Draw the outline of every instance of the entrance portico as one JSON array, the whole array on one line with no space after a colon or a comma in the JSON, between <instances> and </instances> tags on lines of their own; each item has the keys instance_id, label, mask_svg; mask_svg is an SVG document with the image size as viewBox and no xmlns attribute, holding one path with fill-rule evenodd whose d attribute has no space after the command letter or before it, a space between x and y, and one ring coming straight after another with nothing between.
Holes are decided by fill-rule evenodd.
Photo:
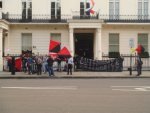
<instances>
[{"instance_id":1,"label":"entrance portico","mask_svg":"<svg viewBox=\"0 0 150 113\"><path fill-rule=\"evenodd\" d=\"M101 40L102 36L101 35L101 31L102 21L100 20L70 20L69 23L69 37L70 51L72 56L75 56L75 47L74 38L74 34L77 28L78 30L81 29L81 34L82 32L83 28L84 29L88 30L87 29L91 30L89 29L94 29L94 45L93 50L94 48L93 52L94 50L94 59L101 60L102 58L102 49L101 44L102 46L101 42L102 44Z\"/></svg>"},{"instance_id":2,"label":"entrance portico","mask_svg":"<svg viewBox=\"0 0 150 113\"><path fill-rule=\"evenodd\" d=\"M9 26L8 28L8 23L6 21L0 20L0 71L3 71L3 35L4 37L3 33L4 35L4 30L8 30Z\"/></svg>"}]
</instances>

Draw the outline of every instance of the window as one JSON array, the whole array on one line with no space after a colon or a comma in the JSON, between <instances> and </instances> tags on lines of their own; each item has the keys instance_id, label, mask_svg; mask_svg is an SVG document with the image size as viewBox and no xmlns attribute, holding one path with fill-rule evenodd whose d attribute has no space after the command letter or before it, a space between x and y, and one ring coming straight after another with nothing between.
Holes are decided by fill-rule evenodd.
<instances>
[{"instance_id":1,"label":"window","mask_svg":"<svg viewBox=\"0 0 150 113\"><path fill-rule=\"evenodd\" d=\"M61 42L61 34L59 33L51 33L50 36L51 38L49 39L56 41Z\"/></svg>"},{"instance_id":2,"label":"window","mask_svg":"<svg viewBox=\"0 0 150 113\"><path fill-rule=\"evenodd\" d=\"M138 0L138 19L148 19L148 3L149 5L148 1L149 0Z\"/></svg>"},{"instance_id":3,"label":"window","mask_svg":"<svg viewBox=\"0 0 150 113\"><path fill-rule=\"evenodd\" d=\"M22 33L22 51L28 51L26 50L31 51L32 51L32 34L30 33Z\"/></svg>"},{"instance_id":4,"label":"window","mask_svg":"<svg viewBox=\"0 0 150 113\"><path fill-rule=\"evenodd\" d=\"M51 3L51 19L61 19L61 7L60 0L52 0Z\"/></svg>"},{"instance_id":5,"label":"window","mask_svg":"<svg viewBox=\"0 0 150 113\"><path fill-rule=\"evenodd\" d=\"M0 8L2 8L2 1L0 1Z\"/></svg>"},{"instance_id":6,"label":"window","mask_svg":"<svg viewBox=\"0 0 150 113\"><path fill-rule=\"evenodd\" d=\"M111 33L110 35L109 33L109 52L119 52L119 34L115 34Z\"/></svg>"},{"instance_id":7,"label":"window","mask_svg":"<svg viewBox=\"0 0 150 113\"><path fill-rule=\"evenodd\" d=\"M50 40L55 40L53 41L61 42L61 34L59 33L51 33L50 36L51 37ZM57 51L60 51L61 46L60 44L60 49L59 47Z\"/></svg>"},{"instance_id":8,"label":"window","mask_svg":"<svg viewBox=\"0 0 150 113\"><path fill-rule=\"evenodd\" d=\"M85 11L89 8L90 8L90 2L87 0L86 1L82 0L80 3L80 18L86 18L90 17L90 12L89 11Z\"/></svg>"},{"instance_id":9,"label":"window","mask_svg":"<svg viewBox=\"0 0 150 113\"><path fill-rule=\"evenodd\" d=\"M109 0L109 18L112 19L119 19L119 0Z\"/></svg>"},{"instance_id":10,"label":"window","mask_svg":"<svg viewBox=\"0 0 150 113\"><path fill-rule=\"evenodd\" d=\"M32 2L29 2L28 5L28 17L27 17L30 21L32 18Z\"/></svg>"},{"instance_id":11,"label":"window","mask_svg":"<svg viewBox=\"0 0 150 113\"><path fill-rule=\"evenodd\" d=\"M31 20L32 18L32 1L30 0L22 0L22 19L26 19Z\"/></svg>"},{"instance_id":12,"label":"window","mask_svg":"<svg viewBox=\"0 0 150 113\"><path fill-rule=\"evenodd\" d=\"M138 44L140 44L144 47L146 52L148 52L148 34L138 34Z\"/></svg>"},{"instance_id":13,"label":"window","mask_svg":"<svg viewBox=\"0 0 150 113\"><path fill-rule=\"evenodd\" d=\"M22 2L22 19L26 19L26 2Z\"/></svg>"}]
</instances>

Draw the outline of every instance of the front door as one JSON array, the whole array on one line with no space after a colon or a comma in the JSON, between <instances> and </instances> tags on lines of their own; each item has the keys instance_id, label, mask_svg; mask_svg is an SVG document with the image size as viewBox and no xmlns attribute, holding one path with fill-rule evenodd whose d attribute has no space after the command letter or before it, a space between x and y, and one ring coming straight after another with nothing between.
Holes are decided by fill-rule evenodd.
<instances>
[{"instance_id":1,"label":"front door","mask_svg":"<svg viewBox=\"0 0 150 113\"><path fill-rule=\"evenodd\" d=\"M93 33L75 33L75 55L87 58L93 59L93 45L94 41L93 43L94 35Z\"/></svg>"}]
</instances>

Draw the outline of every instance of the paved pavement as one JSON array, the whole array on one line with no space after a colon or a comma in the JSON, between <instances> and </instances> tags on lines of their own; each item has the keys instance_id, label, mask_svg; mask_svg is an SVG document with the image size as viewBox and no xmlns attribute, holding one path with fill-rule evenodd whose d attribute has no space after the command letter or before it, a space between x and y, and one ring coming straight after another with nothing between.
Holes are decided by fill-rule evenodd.
<instances>
[{"instance_id":1,"label":"paved pavement","mask_svg":"<svg viewBox=\"0 0 150 113\"><path fill-rule=\"evenodd\" d=\"M16 79L35 78L51 78L49 79L54 78L150 78L150 71L143 71L141 76L136 76L137 72L135 71L132 72L132 75L129 74L129 71L117 72L91 72L83 71L79 71L77 72L73 72L73 75L67 75L67 73L65 72L55 72L55 76L49 77L47 72L47 74L37 75L35 74L29 75L26 73L20 72L16 72L15 75L11 75L11 73L9 72L0 72L0 79L14 79L12 78Z\"/></svg>"}]
</instances>

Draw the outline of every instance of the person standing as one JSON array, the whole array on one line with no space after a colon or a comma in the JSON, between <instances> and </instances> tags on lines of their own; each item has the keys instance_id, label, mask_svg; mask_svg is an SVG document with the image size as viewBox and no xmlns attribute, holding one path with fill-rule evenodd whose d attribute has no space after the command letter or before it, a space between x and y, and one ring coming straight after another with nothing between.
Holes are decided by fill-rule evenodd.
<instances>
[{"instance_id":1,"label":"person standing","mask_svg":"<svg viewBox=\"0 0 150 113\"><path fill-rule=\"evenodd\" d=\"M54 60L51 58L51 57L50 55L49 58L47 60L48 66L48 70L49 76L53 76L52 75L54 76L53 65Z\"/></svg>"},{"instance_id":2,"label":"person standing","mask_svg":"<svg viewBox=\"0 0 150 113\"><path fill-rule=\"evenodd\" d=\"M137 75L135 76L140 76L142 73L142 65L143 63L140 56L138 55L136 59L136 63L137 71Z\"/></svg>"},{"instance_id":3,"label":"person standing","mask_svg":"<svg viewBox=\"0 0 150 113\"><path fill-rule=\"evenodd\" d=\"M58 56L56 59L57 61L58 71L61 72L61 57Z\"/></svg>"},{"instance_id":4,"label":"person standing","mask_svg":"<svg viewBox=\"0 0 150 113\"><path fill-rule=\"evenodd\" d=\"M37 59L37 75L41 75L42 73L42 60L40 56L38 56Z\"/></svg>"},{"instance_id":5,"label":"person standing","mask_svg":"<svg viewBox=\"0 0 150 113\"><path fill-rule=\"evenodd\" d=\"M48 57L46 54L43 58L43 62L42 67L44 74L45 72L45 75L48 70L48 65L47 61Z\"/></svg>"},{"instance_id":6,"label":"person standing","mask_svg":"<svg viewBox=\"0 0 150 113\"><path fill-rule=\"evenodd\" d=\"M33 74L32 66L33 62L33 60L30 55L29 57L28 55L27 62L28 74L31 75L29 74Z\"/></svg>"},{"instance_id":7,"label":"person standing","mask_svg":"<svg viewBox=\"0 0 150 113\"><path fill-rule=\"evenodd\" d=\"M72 70L74 62L73 64L73 58L71 56L68 60L68 64L67 75L69 75L69 72L71 76L72 74Z\"/></svg>"}]
</instances>

